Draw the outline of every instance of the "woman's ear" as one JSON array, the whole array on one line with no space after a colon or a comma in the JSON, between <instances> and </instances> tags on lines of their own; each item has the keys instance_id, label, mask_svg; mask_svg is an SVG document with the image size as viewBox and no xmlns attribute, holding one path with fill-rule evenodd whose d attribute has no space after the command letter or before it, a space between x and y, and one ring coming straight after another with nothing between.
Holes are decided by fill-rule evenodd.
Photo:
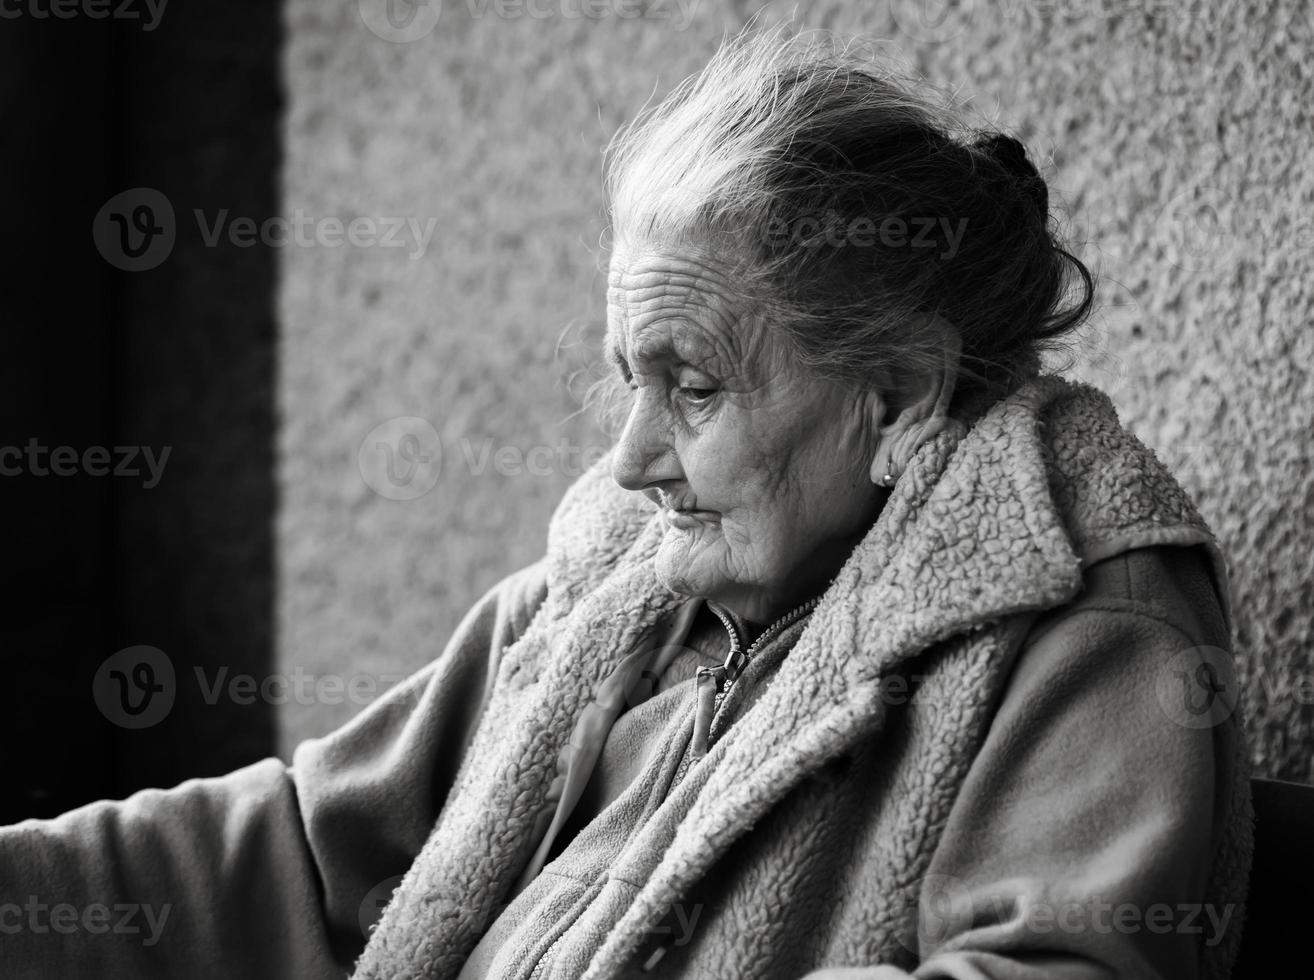
<instances>
[{"instance_id":1,"label":"woman's ear","mask_svg":"<svg viewBox=\"0 0 1314 980\"><path fill-rule=\"evenodd\" d=\"M961 336L956 328L942 317L934 316L927 319L916 328L935 332L938 345L944 353L942 363L905 386L912 393L912 401L896 411L880 428L880 441L871 465L871 480L878 485L892 485L887 476L898 477L921 446L944 430L949 424L948 409L955 390L961 354Z\"/></svg>"}]
</instances>

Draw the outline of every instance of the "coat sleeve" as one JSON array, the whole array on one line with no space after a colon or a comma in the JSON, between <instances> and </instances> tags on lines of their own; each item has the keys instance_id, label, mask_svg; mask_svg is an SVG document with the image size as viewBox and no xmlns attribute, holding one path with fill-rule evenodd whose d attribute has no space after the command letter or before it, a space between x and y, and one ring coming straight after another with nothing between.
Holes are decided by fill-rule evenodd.
<instances>
[{"instance_id":1,"label":"coat sleeve","mask_svg":"<svg viewBox=\"0 0 1314 980\"><path fill-rule=\"evenodd\" d=\"M438 659L388 692L340 730L297 747L291 767L271 758L217 778L189 780L170 790L145 790L119 802L99 801L49 820L30 820L0 829L0 975L9 978L186 978L233 977L307 980L345 976L363 948L366 930L425 841L453 782L504 648L519 636L546 595L544 562L502 580L468 612Z\"/></svg>"},{"instance_id":2,"label":"coat sleeve","mask_svg":"<svg viewBox=\"0 0 1314 980\"><path fill-rule=\"evenodd\" d=\"M1191 980L1202 976L1206 952L1240 928L1241 908L1211 893L1210 876L1238 800L1235 786L1248 775L1239 730L1228 633L1200 549L1161 547L1131 551L1088 568L1085 591L1075 602L1038 620L1020 653L994 721L966 779L920 889L918 940L922 961L911 975L889 965L816 971L807 980L1096 980Z\"/></svg>"}]
</instances>

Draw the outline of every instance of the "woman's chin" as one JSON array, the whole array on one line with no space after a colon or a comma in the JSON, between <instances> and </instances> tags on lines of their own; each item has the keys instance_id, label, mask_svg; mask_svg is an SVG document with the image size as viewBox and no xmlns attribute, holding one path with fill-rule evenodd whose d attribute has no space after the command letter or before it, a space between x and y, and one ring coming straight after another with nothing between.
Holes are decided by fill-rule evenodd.
<instances>
[{"instance_id":1,"label":"woman's chin","mask_svg":"<svg viewBox=\"0 0 1314 980\"><path fill-rule=\"evenodd\" d=\"M654 569L659 580L670 592L691 597L707 597L715 593L717 576L708 573L707 554L699 554L704 550L685 542L672 542L669 533L655 557Z\"/></svg>"}]
</instances>

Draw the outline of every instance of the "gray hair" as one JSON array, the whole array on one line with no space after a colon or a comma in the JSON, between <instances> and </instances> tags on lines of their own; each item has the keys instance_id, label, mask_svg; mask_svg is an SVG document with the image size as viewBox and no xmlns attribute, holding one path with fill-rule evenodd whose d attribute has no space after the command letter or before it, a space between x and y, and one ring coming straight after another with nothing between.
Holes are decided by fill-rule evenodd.
<instances>
[{"instance_id":1,"label":"gray hair","mask_svg":"<svg viewBox=\"0 0 1314 980\"><path fill-rule=\"evenodd\" d=\"M800 361L821 375L860 387L879 386L897 406L901 381L943 363L942 336L917 327L941 316L957 328L963 345L956 408L977 410L1039 371L1041 353L1086 319L1094 302L1091 272L1057 243L1045 183L1013 137L966 127L947 101L823 31L800 35L781 29L744 32L724 42L707 66L619 132L606 150L605 175L613 249L635 244L691 250L733 263L733 277L746 302L792 343ZM1083 288L1073 304L1062 303L1074 283Z\"/></svg>"}]
</instances>

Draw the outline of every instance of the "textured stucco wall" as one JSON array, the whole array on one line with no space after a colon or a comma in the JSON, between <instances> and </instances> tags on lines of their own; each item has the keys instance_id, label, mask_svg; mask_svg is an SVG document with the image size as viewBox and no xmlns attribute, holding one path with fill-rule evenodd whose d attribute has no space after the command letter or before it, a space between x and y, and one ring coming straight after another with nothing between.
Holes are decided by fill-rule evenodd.
<instances>
[{"instance_id":1,"label":"textured stucco wall","mask_svg":"<svg viewBox=\"0 0 1314 980\"><path fill-rule=\"evenodd\" d=\"M579 362L579 348L556 349L559 336L587 337L601 319L603 295L595 245L600 228L599 148L622 120L705 61L724 31L738 28L757 5L711 0L651 3L647 20L620 18L637 5L616 0L583 19L578 1L456 0L417 9L407 28L389 28L382 2L331 4L290 0L288 18L285 210L307 216L437 219L424 256L410 236L407 247L305 245L282 249L278 647L282 671L356 678L358 695L382 675L413 670L437 653L465 608L498 577L542 553L546 516L578 467L578 451L603 445L562 380ZM1298 165L1311 155L1311 23L1303 4L1172 0L836 2L797 6L801 23L888 38L887 52L1022 136L1042 162L1083 256L1103 273L1105 310L1088 336L1077 373L1110 391L1130 424L1180 474L1229 552L1255 757L1261 772L1314 780L1314 689L1309 689L1314 598L1314 490L1308 475L1314 398L1309 324L1314 177ZM394 475L433 489L409 501L358 453L372 429L400 416L428 421L406 445L396 422L366 444L367 457L383 441L424 452L440 440L443 466L434 479L417 460L394 460ZM283 712L284 745L331 728L360 707L330 687ZM533 474L515 472L516 454L539 446ZM511 447L480 470L481 452Z\"/></svg>"}]
</instances>

